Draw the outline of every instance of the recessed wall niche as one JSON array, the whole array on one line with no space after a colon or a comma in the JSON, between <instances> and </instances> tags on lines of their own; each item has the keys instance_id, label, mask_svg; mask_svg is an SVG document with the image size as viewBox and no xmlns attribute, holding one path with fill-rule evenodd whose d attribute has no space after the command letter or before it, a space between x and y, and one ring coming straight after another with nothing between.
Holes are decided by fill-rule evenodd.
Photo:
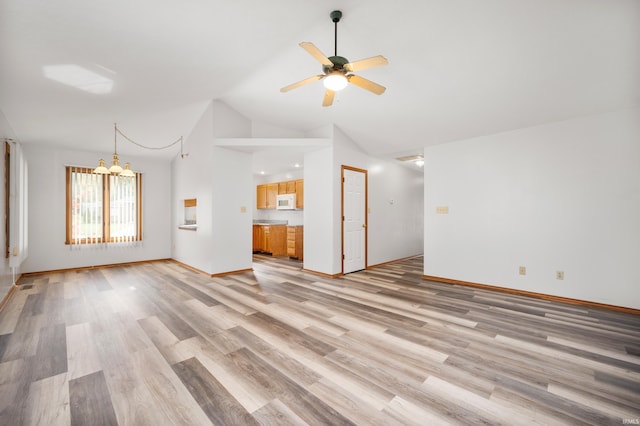
<instances>
[{"instance_id":1,"label":"recessed wall niche","mask_svg":"<svg viewBox=\"0 0 640 426\"><path fill-rule=\"evenodd\" d=\"M184 199L184 215L182 224L178 227L181 229L188 229L193 230L197 229L197 199L193 198L194 199Z\"/></svg>"}]
</instances>

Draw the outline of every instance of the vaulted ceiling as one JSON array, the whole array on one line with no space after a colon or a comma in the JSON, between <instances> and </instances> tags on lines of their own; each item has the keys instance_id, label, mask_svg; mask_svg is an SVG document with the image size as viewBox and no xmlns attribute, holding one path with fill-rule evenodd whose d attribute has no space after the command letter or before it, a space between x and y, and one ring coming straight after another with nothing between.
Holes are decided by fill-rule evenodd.
<instances>
[{"instance_id":1,"label":"vaulted ceiling","mask_svg":"<svg viewBox=\"0 0 640 426\"><path fill-rule=\"evenodd\" d=\"M636 0L374 0L317 1L283 0L264 1L254 0L91 0L3 0L0 4L0 109L11 126L13 135L23 143L41 143L109 153L112 145L114 121L134 139L157 147L189 134L212 98L220 100L252 120L302 132L334 124L372 155L387 158L414 153L426 146L634 106L640 103L640 2ZM352 60L383 54L390 65L361 71L360 75L388 87L380 97L352 85L338 94L332 107L322 108L323 83L317 82L283 94L279 88L321 72L321 65L297 44L309 40L329 56L334 53L334 26L328 15L337 8L345 14L338 26L338 54ZM118 150L135 154L137 147L124 145Z\"/></svg>"}]
</instances>

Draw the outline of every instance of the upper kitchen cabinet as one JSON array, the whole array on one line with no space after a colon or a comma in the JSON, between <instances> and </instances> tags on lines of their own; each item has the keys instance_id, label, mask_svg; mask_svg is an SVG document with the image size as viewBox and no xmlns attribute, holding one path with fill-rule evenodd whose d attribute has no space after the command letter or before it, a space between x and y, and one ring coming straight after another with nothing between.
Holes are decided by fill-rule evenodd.
<instances>
[{"instance_id":1,"label":"upper kitchen cabinet","mask_svg":"<svg viewBox=\"0 0 640 426\"><path fill-rule=\"evenodd\" d=\"M278 183L270 183L268 184L257 185L256 190L256 207L259 209L276 209L276 198L278 194Z\"/></svg>"},{"instance_id":2,"label":"upper kitchen cabinet","mask_svg":"<svg viewBox=\"0 0 640 426\"><path fill-rule=\"evenodd\" d=\"M266 185L266 209L275 209L277 205L278 186L279 187L278 183L270 183Z\"/></svg>"},{"instance_id":3,"label":"upper kitchen cabinet","mask_svg":"<svg viewBox=\"0 0 640 426\"><path fill-rule=\"evenodd\" d=\"M256 192L256 205L257 209L275 209L277 205L277 195L284 194L296 194L296 209L302 209L304 206L304 190L303 179L272 183L257 185Z\"/></svg>"},{"instance_id":4,"label":"upper kitchen cabinet","mask_svg":"<svg viewBox=\"0 0 640 426\"><path fill-rule=\"evenodd\" d=\"M256 194L256 203L257 209L266 209L267 207L267 187L266 183L261 185L257 185Z\"/></svg>"},{"instance_id":5,"label":"upper kitchen cabinet","mask_svg":"<svg viewBox=\"0 0 640 426\"><path fill-rule=\"evenodd\" d=\"M295 180L296 207L297 209L301 209L304 208L304 190L303 179Z\"/></svg>"}]
</instances>

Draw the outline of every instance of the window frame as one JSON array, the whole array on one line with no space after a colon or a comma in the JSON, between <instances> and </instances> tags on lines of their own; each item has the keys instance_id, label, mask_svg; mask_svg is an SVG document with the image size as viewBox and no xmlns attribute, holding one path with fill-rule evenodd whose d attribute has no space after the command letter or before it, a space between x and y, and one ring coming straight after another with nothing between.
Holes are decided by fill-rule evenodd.
<instances>
[{"instance_id":1,"label":"window frame","mask_svg":"<svg viewBox=\"0 0 640 426\"><path fill-rule=\"evenodd\" d=\"M90 244L113 243L123 243L110 235L110 222L111 218L110 211L110 175L106 174L102 176L102 236L94 241L84 240L75 240L72 235L72 228L73 230L71 209L72 199L72 181L71 177L72 173L84 173L93 174L93 168L69 166L65 166L66 184L66 234L65 245L79 245ZM141 173L134 172L136 183L136 235L126 242L131 242L142 241L143 237L143 230L142 177Z\"/></svg>"}]
</instances>

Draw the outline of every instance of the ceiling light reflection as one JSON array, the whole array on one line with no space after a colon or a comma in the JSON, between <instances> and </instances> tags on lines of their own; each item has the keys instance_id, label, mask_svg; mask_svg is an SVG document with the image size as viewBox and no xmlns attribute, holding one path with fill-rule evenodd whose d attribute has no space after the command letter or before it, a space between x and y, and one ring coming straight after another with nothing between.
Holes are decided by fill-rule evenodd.
<instances>
[{"instance_id":1,"label":"ceiling light reflection","mask_svg":"<svg viewBox=\"0 0 640 426\"><path fill-rule=\"evenodd\" d=\"M111 93L114 81L78 65L72 64L62 64L60 65L47 65L43 67L43 75L47 78L77 89L94 94L106 94Z\"/></svg>"}]
</instances>

